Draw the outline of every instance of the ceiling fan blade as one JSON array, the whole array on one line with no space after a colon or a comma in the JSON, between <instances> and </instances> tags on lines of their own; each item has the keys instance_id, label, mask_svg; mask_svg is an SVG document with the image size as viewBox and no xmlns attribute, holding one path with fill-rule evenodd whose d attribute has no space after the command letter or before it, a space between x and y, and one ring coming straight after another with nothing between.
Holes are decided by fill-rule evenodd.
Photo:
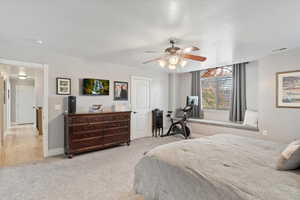
<instances>
[{"instance_id":1,"label":"ceiling fan blade","mask_svg":"<svg viewBox=\"0 0 300 200\"><path fill-rule=\"evenodd\" d=\"M145 50L147 51L144 51L144 53L162 53L158 51Z\"/></svg>"},{"instance_id":2,"label":"ceiling fan blade","mask_svg":"<svg viewBox=\"0 0 300 200\"><path fill-rule=\"evenodd\" d=\"M201 50L199 48L195 46L190 46L192 47L187 47L183 49L183 52L188 53L192 51L196 51Z\"/></svg>"},{"instance_id":3,"label":"ceiling fan blade","mask_svg":"<svg viewBox=\"0 0 300 200\"><path fill-rule=\"evenodd\" d=\"M143 64L146 64L152 62L157 61L163 58L160 57L158 58L153 59L143 62Z\"/></svg>"},{"instance_id":4,"label":"ceiling fan blade","mask_svg":"<svg viewBox=\"0 0 300 200\"><path fill-rule=\"evenodd\" d=\"M184 58L193 60L198 61L206 61L207 58L206 57L198 56L190 54L183 54L183 56Z\"/></svg>"}]
</instances>

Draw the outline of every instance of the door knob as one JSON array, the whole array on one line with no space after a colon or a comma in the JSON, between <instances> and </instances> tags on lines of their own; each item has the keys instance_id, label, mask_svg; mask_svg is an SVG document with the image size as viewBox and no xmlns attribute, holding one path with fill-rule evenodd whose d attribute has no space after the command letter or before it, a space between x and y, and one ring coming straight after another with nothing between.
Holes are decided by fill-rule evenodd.
<instances>
[{"instance_id":1,"label":"door knob","mask_svg":"<svg viewBox=\"0 0 300 200\"><path fill-rule=\"evenodd\" d=\"M136 114L138 112L133 111L133 114Z\"/></svg>"}]
</instances>

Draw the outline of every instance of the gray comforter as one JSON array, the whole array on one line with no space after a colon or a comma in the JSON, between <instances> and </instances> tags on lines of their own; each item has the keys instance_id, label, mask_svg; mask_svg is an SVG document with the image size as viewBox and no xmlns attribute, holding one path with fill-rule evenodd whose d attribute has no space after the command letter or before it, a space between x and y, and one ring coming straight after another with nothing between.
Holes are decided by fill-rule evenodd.
<instances>
[{"instance_id":1,"label":"gray comforter","mask_svg":"<svg viewBox=\"0 0 300 200\"><path fill-rule=\"evenodd\" d=\"M145 200L300 200L300 171L276 171L275 165L281 151L285 146L281 144L245 137L229 135L216 135L209 137L182 141L160 146L152 150L145 155L136 166L134 188L137 193L144 195Z\"/></svg>"}]
</instances>

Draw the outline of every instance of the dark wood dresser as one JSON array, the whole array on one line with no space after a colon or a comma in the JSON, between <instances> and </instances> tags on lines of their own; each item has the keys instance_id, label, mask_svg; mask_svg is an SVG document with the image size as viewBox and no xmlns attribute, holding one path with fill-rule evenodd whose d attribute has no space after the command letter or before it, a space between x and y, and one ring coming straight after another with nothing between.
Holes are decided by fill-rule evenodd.
<instances>
[{"instance_id":1,"label":"dark wood dresser","mask_svg":"<svg viewBox=\"0 0 300 200\"><path fill-rule=\"evenodd\" d=\"M65 154L70 158L72 158L74 154L86 152L95 150L104 149L104 148L119 145L125 143L130 144L130 120L131 112L128 111L124 112L106 112L92 113L70 114L65 114Z\"/></svg>"}]
</instances>

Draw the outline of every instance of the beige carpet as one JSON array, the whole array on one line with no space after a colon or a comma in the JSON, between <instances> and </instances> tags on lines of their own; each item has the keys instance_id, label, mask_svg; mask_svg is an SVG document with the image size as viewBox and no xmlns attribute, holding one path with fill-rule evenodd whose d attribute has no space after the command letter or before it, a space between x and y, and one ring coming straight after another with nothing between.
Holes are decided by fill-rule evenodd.
<instances>
[{"instance_id":1,"label":"beige carpet","mask_svg":"<svg viewBox=\"0 0 300 200\"><path fill-rule=\"evenodd\" d=\"M166 137L164 138L146 138L133 141L130 146L122 146L105 150L84 154L76 156L72 159L58 158L53 158L33 164L31 164L15 167L0 168L0 199L7 200L143 200L143 198L133 193L132 188L134 176L134 168L136 164L143 155L143 153L159 145L169 143L181 139L174 137Z\"/></svg>"}]
</instances>

